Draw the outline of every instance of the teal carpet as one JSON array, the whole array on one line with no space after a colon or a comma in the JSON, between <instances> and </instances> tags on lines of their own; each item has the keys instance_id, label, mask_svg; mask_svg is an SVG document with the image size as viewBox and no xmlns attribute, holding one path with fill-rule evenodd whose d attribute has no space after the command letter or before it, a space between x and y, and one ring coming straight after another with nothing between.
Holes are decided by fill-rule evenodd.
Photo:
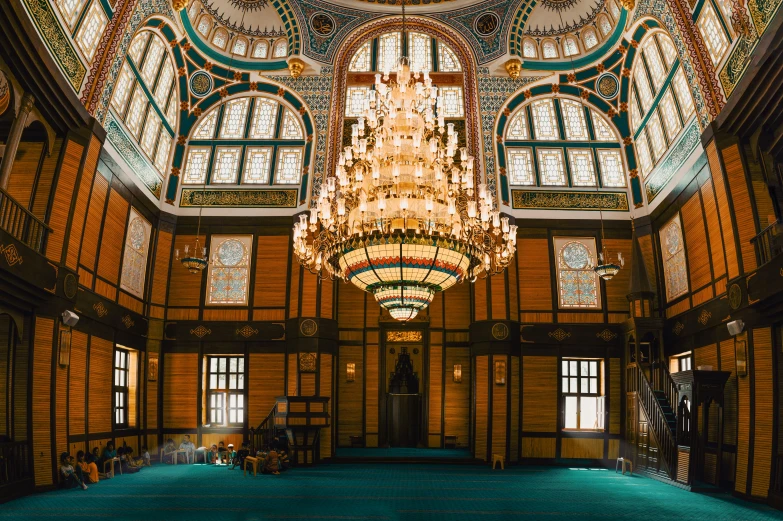
<instances>
[{"instance_id":1,"label":"teal carpet","mask_svg":"<svg viewBox=\"0 0 783 521\"><path fill-rule=\"evenodd\" d=\"M523 466L494 471L484 466L396 464L381 465L326 464L311 468L290 470L278 476L243 476L239 470L200 465L156 465L137 474L120 476L92 486L86 491L76 489L38 494L0 505L0 519L93 519L189 521L218 520L387 520L424 521L543 519L547 520L597 520L601 519L647 521L675 520L744 521L783 519L783 513L765 506L734 499L727 495L705 495L690 493L648 478L616 474L612 471Z\"/></svg>"},{"instance_id":2,"label":"teal carpet","mask_svg":"<svg viewBox=\"0 0 783 521\"><path fill-rule=\"evenodd\" d=\"M391 458L410 459L423 458L427 459L434 458L448 458L471 459L472 455L468 449L442 449L420 448L338 448L335 455L340 458Z\"/></svg>"}]
</instances>

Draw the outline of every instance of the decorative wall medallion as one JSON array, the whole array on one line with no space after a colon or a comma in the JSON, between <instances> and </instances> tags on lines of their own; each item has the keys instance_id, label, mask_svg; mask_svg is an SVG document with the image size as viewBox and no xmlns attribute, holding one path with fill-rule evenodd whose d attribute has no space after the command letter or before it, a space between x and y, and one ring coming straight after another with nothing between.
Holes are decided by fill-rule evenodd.
<instances>
[{"instance_id":1,"label":"decorative wall medallion","mask_svg":"<svg viewBox=\"0 0 783 521\"><path fill-rule=\"evenodd\" d=\"M710 312L705 309L703 309L699 315L698 319L697 320L700 324L705 325L706 325L712 315L711 312Z\"/></svg>"},{"instance_id":2,"label":"decorative wall medallion","mask_svg":"<svg viewBox=\"0 0 783 521\"><path fill-rule=\"evenodd\" d=\"M495 33L499 28L501 24L498 15L493 12L485 12L477 17L474 23L474 28L477 33L482 36L489 36Z\"/></svg>"},{"instance_id":3,"label":"decorative wall medallion","mask_svg":"<svg viewBox=\"0 0 783 521\"><path fill-rule=\"evenodd\" d=\"M610 330L609 329L605 329L600 332L596 334L597 338L604 340L606 342L608 342L617 337L617 335Z\"/></svg>"},{"instance_id":4,"label":"decorative wall medallion","mask_svg":"<svg viewBox=\"0 0 783 521\"><path fill-rule=\"evenodd\" d=\"M413 352L414 355L418 355L419 353L419 349L414 347Z\"/></svg>"},{"instance_id":5,"label":"decorative wall medallion","mask_svg":"<svg viewBox=\"0 0 783 521\"><path fill-rule=\"evenodd\" d=\"M728 293L728 297L730 306L732 310L737 310L741 306L742 298L742 291L740 287L737 283L733 283L730 287Z\"/></svg>"},{"instance_id":6,"label":"decorative wall medallion","mask_svg":"<svg viewBox=\"0 0 783 521\"><path fill-rule=\"evenodd\" d=\"M299 373L316 373L316 367L317 353L313 352L307 353L299 353Z\"/></svg>"},{"instance_id":7,"label":"decorative wall medallion","mask_svg":"<svg viewBox=\"0 0 783 521\"><path fill-rule=\"evenodd\" d=\"M420 331L401 331L397 330L395 331L387 331L386 338L387 342L421 342L423 337L422 332Z\"/></svg>"},{"instance_id":8,"label":"decorative wall medallion","mask_svg":"<svg viewBox=\"0 0 783 521\"><path fill-rule=\"evenodd\" d=\"M680 334L684 329L684 324L678 321L673 328L673 330L674 334L679 336Z\"/></svg>"},{"instance_id":9,"label":"decorative wall medallion","mask_svg":"<svg viewBox=\"0 0 783 521\"><path fill-rule=\"evenodd\" d=\"M68 273L65 277L63 283L63 289L64 293L67 298L72 299L76 296L78 288L77 280L75 275Z\"/></svg>"},{"instance_id":10,"label":"decorative wall medallion","mask_svg":"<svg viewBox=\"0 0 783 521\"><path fill-rule=\"evenodd\" d=\"M502 323L496 323L492 328L492 334L495 339L499 340L503 340L507 338L509 334L509 329L506 324Z\"/></svg>"},{"instance_id":11,"label":"decorative wall medallion","mask_svg":"<svg viewBox=\"0 0 783 521\"><path fill-rule=\"evenodd\" d=\"M197 336L198 338L202 338L207 335L211 334L211 330L207 328L202 325L200 325L194 329L190 329L190 334Z\"/></svg>"},{"instance_id":12,"label":"decorative wall medallion","mask_svg":"<svg viewBox=\"0 0 783 521\"><path fill-rule=\"evenodd\" d=\"M197 97L202 98L209 94L213 89L213 85L214 85L212 76L208 73L204 71L197 71L190 77L189 84L191 93Z\"/></svg>"},{"instance_id":13,"label":"decorative wall medallion","mask_svg":"<svg viewBox=\"0 0 783 521\"><path fill-rule=\"evenodd\" d=\"M244 337L244 338L248 338L251 336L258 334L258 330L253 328L249 325L246 325L241 328L236 329L235 333Z\"/></svg>"},{"instance_id":14,"label":"decorative wall medallion","mask_svg":"<svg viewBox=\"0 0 783 521\"><path fill-rule=\"evenodd\" d=\"M571 337L571 333L565 331L561 328L559 328L555 330L548 333L548 336L555 339L560 342L567 338Z\"/></svg>"},{"instance_id":15,"label":"decorative wall medallion","mask_svg":"<svg viewBox=\"0 0 783 521\"><path fill-rule=\"evenodd\" d=\"M332 17L325 13L320 12L313 15L310 20L310 26L314 32L321 36L330 36L334 31L336 25Z\"/></svg>"},{"instance_id":16,"label":"decorative wall medallion","mask_svg":"<svg viewBox=\"0 0 783 521\"><path fill-rule=\"evenodd\" d=\"M23 263L23 257L19 253L15 245L14 244L10 244L6 246L0 245L0 251L3 255L9 267L14 265Z\"/></svg>"},{"instance_id":17,"label":"decorative wall medallion","mask_svg":"<svg viewBox=\"0 0 783 521\"><path fill-rule=\"evenodd\" d=\"M389 353L392 355L396 354L396 351L394 347L393 347L389 349Z\"/></svg>"},{"instance_id":18,"label":"decorative wall medallion","mask_svg":"<svg viewBox=\"0 0 783 521\"><path fill-rule=\"evenodd\" d=\"M302 321L300 325L300 330L301 334L308 337L312 336L316 333L318 329L318 325L314 320L310 319L305 319L307 320Z\"/></svg>"},{"instance_id":19,"label":"decorative wall medallion","mask_svg":"<svg viewBox=\"0 0 783 521\"><path fill-rule=\"evenodd\" d=\"M596 89L600 96L605 99L613 99L618 95L620 88L619 82L616 76L611 73L606 73L598 77L596 84Z\"/></svg>"},{"instance_id":20,"label":"decorative wall medallion","mask_svg":"<svg viewBox=\"0 0 783 521\"><path fill-rule=\"evenodd\" d=\"M129 329L135 325L135 323L132 319L129 314L127 314L123 316L121 320L127 329Z\"/></svg>"},{"instance_id":21,"label":"decorative wall medallion","mask_svg":"<svg viewBox=\"0 0 783 521\"><path fill-rule=\"evenodd\" d=\"M103 318L104 316L108 315L109 311L101 301L99 301L92 306L94 310L100 318Z\"/></svg>"}]
</instances>

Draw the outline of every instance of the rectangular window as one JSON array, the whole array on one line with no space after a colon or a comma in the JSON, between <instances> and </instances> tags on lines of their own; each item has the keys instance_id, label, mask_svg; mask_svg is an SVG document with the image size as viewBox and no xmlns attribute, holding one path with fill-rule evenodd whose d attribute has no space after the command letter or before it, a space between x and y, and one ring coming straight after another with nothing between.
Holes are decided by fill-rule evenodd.
<instances>
[{"instance_id":1,"label":"rectangular window","mask_svg":"<svg viewBox=\"0 0 783 521\"><path fill-rule=\"evenodd\" d=\"M462 87L454 86L449 86L447 87L441 87L438 91L438 115L442 115L447 118L460 118L464 117L464 107Z\"/></svg>"},{"instance_id":2,"label":"rectangular window","mask_svg":"<svg viewBox=\"0 0 783 521\"><path fill-rule=\"evenodd\" d=\"M205 182L210 159L212 151L210 147L190 147L188 151L187 159L182 177L183 184L201 184Z\"/></svg>"},{"instance_id":3,"label":"rectangular window","mask_svg":"<svg viewBox=\"0 0 783 521\"><path fill-rule=\"evenodd\" d=\"M168 164L171 140L167 132L163 131L159 140L157 150L155 156L155 165L159 173L163 174L167 164Z\"/></svg>"},{"instance_id":4,"label":"rectangular window","mask_svg":"<svg viewBox=\"0 0 783 521\"><path fill-rule=\"evenodd\" d=\"M352 118L364 116L365 106L371 95L374 97L375 92L370 89L370 87L362 86L357 87L348 87L346 91L346 109L345 116Z\"/></svg>"},{"instance_id":5,"label":"rectangular window","mask_svg":"<svg viewBox=\"0 0 783 521\"><path fill-rule=\"evenodd\" d=\"M281 148L277 149L278 162L274 181L278 184L299 184L302 167L302 148Z\"/></svg>"},{"instance_id":6,"label":"rectangular window","mask_svg":"<svg viewBox=\"0 0 783 521\"><path fill-rule=\"evenodd\" d=\"M520 185L535 186L535 174L533 164L532 149L528 148L507 148L507 167L510 185Z\"/></svg>"},{"instance_id":7,"label":"rectangular window","mask_svg":"<svg viewBox=\"0 0 783 521\"><path fill-rule=\"evenodd\" d=\"M667 72L663 65L663 62L654 39L651 38L646 41L644 52L644 57L648 66L656 92L660 89L667 76Z\"/></svg>"},{"instance_id":8,"label":"rectangular window","mask_svg":"<svg viewBox=\"0 0 783 521\"><path fill-rule=\"evenodd\" d=\"M78 30L74 39L89 63L93 59L97 46L108 23L108 19L105 14L99 0L94 0Z\"/></svg>"},{"instance_id":9,"label":"rectangular window","mask_svg":"<svg viewBox=\"0 0 783 521\"><path fill-rule=\"evenodd\" d=\"M564 413L563 428L570 430L600 431L605 429L603 387L600 374L600 368L601 360L568 359L563 358L561 362L561 388L564 404L563 409Z\"/></svg>"},{"instance_id":10,"label":"rectangular window","mask_svg":"<svg viewBox=\"0 0 783 521\"><path fill-rule=\"evenodd\" d=\"M709 1L704 3L704 6L698 19L697 24L714 65L717 65L722 59L729 47L729 41L718 19L717 13Z\"/></svg>"},{"instance_id":11,"label":"rectangular window","mask_svg":"<svg viewBox=\"0 0 783 521\"><path fill-rule=\"evenodd\" d=\"M207 356L207 363L208 371L207 384L208 423L212 426L242 426L244 422L244 391L245 369L244 356Z\"/></svg>"},{"instance_id":12,"label":"rectangular window","mask_svg":"<svg viewBox=\"0 0 783 521\"><path fill-rule=\"evenodd\" d=\"M137 85L133 95L126 119L126 125L133 136L138 139L144 116L146 113L147 99L140 85Z\"/></svg>"},{"instance_id":13,"label":"rectangular window","mask_svg":"<svg viewBox=\"0 0 783 521\"><path fill-rule=\"evenodd\" d=\"M663 115L664 125L670 142L674 140L681 128L680 120L671 89L668 89L661 100L661 114Z\"/></svg>"},{"instance_id":14,"label":"rectangular window","mask_svg":"<svg viewBox=\"0 0 783 521\"><path fill-rule=\"evenodd\" d=\"M119 78L116 84L112 99L112 105L121 117L123 117L125 108L133 85L134 77L129 65L124 63L120 73Z\"/></svg>"},{"instance_id":15,"label":"rectangular window","mask_svg":"<svg viewBox=\"0 0 783 521\"><path fill-rule=\"evenodd\" d=\"M558 140L559 136L554 107L552 99L541 99L543 100L532 101L531 106L532 114L535 132L535 139L540 140Z\"/></svg>"},{"instance_id":16,"label":"rectangular window","mask_svg":"<svg viewBox=\"0 0 783 521\"><path fill-rule=\"evenodd\" d=\"M540 182L542 186L567 186L563 154L563 149L542 149L537 149L539 165Z\"/></svg>"},{"instance_id":17,"label":"rectangular window","mask_svg":"<svg viewBox=\"0 0 783 521\"><path fill-rule=\"evenodd\" d=\"M216 147L216 153L214 165L210 182L224 184L229 183L236 183L238 178L238 174L241 151L241 147Z\"/></svg>"},{"instance_id":18,"label":"rectangular window","mask_svg":"<svg viewBox=\"0 0 783 521\"><path fill-rule=\"evenodd\" d=\"M252 236L248 235L229 236L225 235L213 235L211 239L211 255L212 259L209 266L206 304L211 305L247 305L250 258L252 251Z\"/></svg>"},{"instance_id":19,"label":"rectangular window","mask_svg":"<svg viewBox=\"0 0 783 521\"><path fill-rule=\"evenodd\" d=\"M653 101L652 91L650 87L645 69L641 61L637 61L634 67L634 84L636 85L637 91L645 114L649 109Z\"/></svg>"},{"instance_id":20,"label":"rectangular window","mask_svg":"<svg viewBox=\"0 0 783 521\"><path fill-rule=\"evenodd\" d=\"M400 33L387 33L379 37L378 69L386 73L393 71L397 69L398 61L401 55L401 42Z\"/></svg>"},{"instance_id":21,"label":"rectangular window","mask_svg":"<svg viewBox=\"0 0 783 521\"><path fill-rule=\"evenodd\" d=\"M642 132L637 140L635 144L640 163L642 178L646 178L652 172L653 168L652 160L650 155L646 133Z\"/></svg>"},{"instance_id":22,"label":"rectangular window","mask_svg":"<svg viewBox=\"0 0 783 521\"><path fill-rule=\"evenodd\" d=\"M659 232L664 268L664 273L667 301L670 301L688 292L688 282L684 244L679 215L675 215Z\"/></svg>"},{"instance_id":23,"label":"rectangular window","mask_svg":"<svg viewBox=\"0 0 783 521\"><path fill-rule=\"evenodd\" d=\"M596 186L597 182L592 152L590 149L568 149L568 153L570 165L572 186Z\"/></svg>"},{"instance_id":24,"label":"rectangular window","mask_svg":"<svg viewBox=\"0 0 783 521\"><path fill-rule=\"evenodd\" d=\"M578 238L560 237L555 237L554 240L559 298L559 308L564 309L600 309L601 305L598 276L593 269L597 259L595 238L589 237Z\"/></svg>"},{"instance_id":25,"label":"rectangular window","mask_svg":"<svg viewBox=\"0 0 783 521\"><path fill-rule=\"evenodd\" d=\"M72 29L87 0L56 0L56 4L68 27Z\"/></svg>"},{"instance_id":26,"label":"rectangular window","mask_svg":"<svg viewBox=\"0 0 783 521\"><path fill-rule=\"evenodd\" d=\"M656 163L661 160L667 149L665 136L664 136L659 118L656 112L652 113L647 123L646 128L649 137Z\"/></svg>"},{"instance_id":27,"label":"rectangular window","mask_svg":"<svg viewBox=\"0 0 783 521\"><path fill-rule=\"evenodd\" d=\"M584 110L581 104L572 100L562 99L560 101L565 129L566 139L570 141L587 141L589 138Z\"/></svg>"},{"instance_id":28,"label":"rectangular window","mask_svg":"<svg viewBox=\"0 0 783 521\"><path fill-rule=\"evenodd\" d=\"M116 348L114 356L114 420L115 428L128 428L128 404L130 381L130 354L127 350Z\"/></svg>"},{"instance_id":29,"label":"rectangular window","mask_svg":"<svg viewBox=\"0 0 783 521\"><path fill-rule=\"evenodd\" d=\"M254 139L270 139L274 137L278 111L278 105L276 101L265 98L256 98L249 138Z\"/></svg>"},{"instance_id":30,"label":"rectangular window","mask_svg":"<svg viewBox=\"0 0 783 521\"><path fill-rule=\"evenodd\" d=\"M268 184L270 177L270 171L272 151L272 147L247 147L245 157L245 164L243 172L243 184Z\"/></svg>"},{"instance_id":31,"label":"rectangular window","mask_svg":"<svg viewBox=\"0 0 783 521\"><path fill-rule=\"evenodd\" d=\"M161 123L159 118L154 110L150 110L148 113L147 120L142 135L140 144L143 151L151 156L153 154L159 133L160 133Z\"/></svg>"},{"instance_id":32,"label":"rectangular window","mask_svg":"<svg viewBox=\"0 0 783 521\"><path fill-rule=\"evenodd\" d=\"M140 298L144 298L144 290L151 226L149 222L145 219L132 206L130 213L126 235L122 267L121 282L121 288Z\"/></svg>"},{"instance_id":33,"label":"rectangular window","mask_svg":"<svg viewBox=\"0 0 783 521\"><path fill-rule=\"evenodd\" d=\"M432 67L432 51L431 40L428 35L419 33L411 32L409 35L409 48L408 53L411 57L411 70L417 72L431 71Z\"/></svg>"},{"instance_id":34,"label":"rectangular window","mask_svg":"<svg viewBox=\"0 0 783 521\"><path fill-rule=\"evenodd\" d=\"M152 38L147 51L146 55L143 59L143 63L140 73L147 85L152 86L154 82L161 64L161 60L165 52L165 46L160 38Z\"/></svg>"},{"instance_id":35,"label":"rectangular window","mask_svg":"<svg viewBox=\"0 0 783 521\"><path fill-rule=\"evenodd\" d=\"M608 149L600 150L600 148L597 152L601 173L602 183L604 187L626 187L624 171L624 166L620 151L616 149Z\"/></svg>"},{"instance_id":36,"label":"rectangular window","mask_svg":"<svg viewBox=\"0 0 783 521\"><path fill-rule=\"evenodd\" d=\"M680 67L673 78L673 84L676 96L683 114L683 119L687 120L694 111L695 109L691 92L684 74L682 67Z\"/></svg>"},{"instance_id":37,"label":"rectangular window","mask_svg":"<svg viewBox=\"0 0 783 521\"><path fill-rule=\"evenodd\" d=\"M174 67L170 59L165 59L158 82L155 88L155 99L159 107L163 109L166 104L174 77Z\"/></svg>"},{"instance_id":38,"label":"rectangular window","mask_svg":"<svg viewBox=\"0 0 783 521\"><path fill-rule=\"evenodd\" d=\"M682 357L678 358L678 367L679 371L687 371L692 370L692 357L689 355Z\"/></svg>"}]
</instances>

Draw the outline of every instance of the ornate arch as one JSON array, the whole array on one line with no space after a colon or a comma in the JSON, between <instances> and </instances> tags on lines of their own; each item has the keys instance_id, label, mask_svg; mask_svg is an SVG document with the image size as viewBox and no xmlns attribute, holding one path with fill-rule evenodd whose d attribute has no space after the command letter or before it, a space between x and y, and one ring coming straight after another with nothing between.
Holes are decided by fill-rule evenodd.
<instances>
[{"instance_id":1,"label":"ornate arch","mask_svg":"<svg viewBox=\"0 0 783 521\"><path fill-rule=\"evenodd\" d=\"M469 45L459 33L442 23L431 19L419 16L406 17L406 30L420 32L439 39L447 43L458 56L463 67L466 132L466 143L471 155L477 159L476 175L479 180L484 178L483 165L480 141L481 133L479 114L478 77L476 61ZM340 117L331 118L328 133L330 137L326 160L326 172L334 171L339 150L342 145L343 116L345 109L346 78L351 57L365 41L391 31L402 31L401 17L389 17L366 24L348 36L336 54L331 103L331 113ZM322 179L313 178L311 195L317 196Z\"/></svg>"}]
</instances>

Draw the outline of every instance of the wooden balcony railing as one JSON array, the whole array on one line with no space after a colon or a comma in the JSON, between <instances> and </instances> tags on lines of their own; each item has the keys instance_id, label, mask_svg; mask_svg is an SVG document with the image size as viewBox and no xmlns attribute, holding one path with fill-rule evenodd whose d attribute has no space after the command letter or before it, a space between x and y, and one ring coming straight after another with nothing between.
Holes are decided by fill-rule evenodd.
<instances>
[{"instance_id":1,"label":"wooden balcony railing","mask_svg":"<svg viewBox=\"0 0 783 521\"><path fill-rule=\"evenodd\" d=\"M679 392L676 384L672 378L666 366L665 362L657 361L652 363L652 373L653 381L651 382L654 390L664 392L668 401L670 408L676 413L677 409Z\"/></svg>"},{"instance_id":2,"label":"wooden balcony railing","mask_svg":"<svg viewBox=\"0 0 783 521\"><path fill-rule=\"evenodd\" d=\"M763 230L750 241L754 246L759 267L767 263L777 256L783 253L783 223L779 220Z\"/></svg>"},{"instance_id":3,"label":"wooden balcony railing","mask_svg":"<svg viewBox=\"0 0 783 521\"><path fill-rule=\"evenodd\" d=\"M276 432L275 423L275 417L277 413L277 402L266 418L255 428L250 428L250 437L252 444L252 451L264 450L271 444L275 437Z\"/></svg>"},{"instance_id":4,"label":"wooden balcony railing","mask_svg":"<svg viewBox=\"0 0 783 521\"><path fill-rule=\"evenodd\" d=\"M46 243L46 239L51 229L41 220L25 208L12 197L4 190L0 189L0 227L8 233L29 247L42 254Z\"/></svg>"}]
</instances>

